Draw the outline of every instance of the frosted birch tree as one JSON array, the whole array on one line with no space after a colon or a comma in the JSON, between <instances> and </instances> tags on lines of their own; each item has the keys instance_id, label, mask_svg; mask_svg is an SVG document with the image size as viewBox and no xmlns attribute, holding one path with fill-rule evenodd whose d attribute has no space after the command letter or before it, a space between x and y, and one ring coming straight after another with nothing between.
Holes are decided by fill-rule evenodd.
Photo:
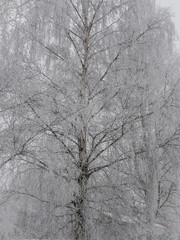
<instances>
[{"instance_id":1,"label":"frosted birch tree","mask_svg":"<svg viewBox=\"0 0 180 240\"><path fill-rule=\"evenodd\" d=\"M162 115L171 113L171 105L177 79L177 69L175 64L173 73L168 67L172 58L173 26L168 12L156 9L154 1L142 0L135 1L111 0L67 0L61 1L45 0L43 1L9 1L8 5L3 5L3 24L1 28L4 45L3 52L6 62L3 74L8 83L1 104L2 129L1 134L1 169L12 169L8 185L12 195L20 197L18 202L20 219L17 224L22 230L21 236L50 239L61 238L78 240L130 238L135 235L138 215L133 212L137 209L132 203L142 200L144 205L139 222L145 221L147 229L153 230L154 218L165 205L165 200L169 201L172 191L171 185L162 183L162 177L167 176L169 157L164 158L163 151L167 146L173 151L170 142L179 140L177 117L171 121ZM162 173L158 178L156 168L162 167ZM146 234L148 240L153 238L148 230ZM166 188L166 194L162 196L162 187ZM22 219L26 219L26 226L22 227ZM162 118L165 128L161 127ZM129 221L124 221L124 215ZM139 231L135 236L140 237ZM169 181L173 180L170 176Z\"/></svg>"}]
</instances>

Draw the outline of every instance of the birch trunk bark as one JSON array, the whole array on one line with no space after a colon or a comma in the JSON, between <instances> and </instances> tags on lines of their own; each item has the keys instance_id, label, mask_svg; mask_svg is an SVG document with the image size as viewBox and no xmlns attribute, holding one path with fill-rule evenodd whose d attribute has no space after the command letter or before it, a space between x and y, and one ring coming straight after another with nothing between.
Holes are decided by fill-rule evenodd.
<instances>
[{"instance_id":1,"label":"birch trunk bark","mask_svg":"<svg viewBox=\"0 0 180 240\"><path fill-rule=\"evenodd\" d=\"M86 109L88 106L87 85L88 57L89 39L90 29L88 25L88 1L82 0L81 3L82 10L83 30L84 37L83 38L83 48L82 71L82 76L80 86L80 92L79 101L81 109L79 116L79 123L77 136L78 144L78 154L79 152L77 166L79 174L77 179L78 187L78 192L75 198L75 227L74 231L76 240L84 240L88 239L88 234L86 226L86 199L88 179L88 169L87 146L87 130L86 113Z\"/></svg>"}]
</instances>

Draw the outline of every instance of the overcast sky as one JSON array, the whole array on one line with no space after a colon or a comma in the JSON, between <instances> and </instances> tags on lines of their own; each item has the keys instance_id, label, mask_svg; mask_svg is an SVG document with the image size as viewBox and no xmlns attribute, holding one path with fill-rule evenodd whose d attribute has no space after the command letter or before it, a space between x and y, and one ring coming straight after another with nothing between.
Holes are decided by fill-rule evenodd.
<instances>
[{"instance_id":1,"label":"overcast sky","mask_svg":"<svg viewBox=\"0 0 180 240\"><path fill-rule=\"evenodd\" d=\"M168 7L170 8L173 15L173 19L176 27L176 31L177 31L179 36L179 40L177 42L177 46L180 51L180 0L156 0L158 4L164 7Z\"/></svg>"}]
</instances>

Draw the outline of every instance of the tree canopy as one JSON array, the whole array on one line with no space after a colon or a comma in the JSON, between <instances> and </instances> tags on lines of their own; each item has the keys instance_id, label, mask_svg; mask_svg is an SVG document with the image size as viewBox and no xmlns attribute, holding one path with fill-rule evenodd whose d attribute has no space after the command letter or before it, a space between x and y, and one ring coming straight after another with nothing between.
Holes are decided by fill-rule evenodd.
<instances>
[{"instance_id":1,"label":"tree canopy","mask_svg":"<svg viewBox=\"0 0 180 240\"><path fill-rule=\"evenodd\" d=\"M0 172L1 180L0 223L2 239L16 238L91 240L128 240L132 239L145 240L162 240L178 237L177 224L179 216L178 200L179 148L180 127L179 116L179 57L175 49L175 28L168 10L157 7L154 0L26 0L3 1L0 7L1 17L0 30L1 34L0 45L1 76L0 81L0 117L1 121L0 142ZM4 227L8 221L9 228Z\"/></svg>"}]
</instances>

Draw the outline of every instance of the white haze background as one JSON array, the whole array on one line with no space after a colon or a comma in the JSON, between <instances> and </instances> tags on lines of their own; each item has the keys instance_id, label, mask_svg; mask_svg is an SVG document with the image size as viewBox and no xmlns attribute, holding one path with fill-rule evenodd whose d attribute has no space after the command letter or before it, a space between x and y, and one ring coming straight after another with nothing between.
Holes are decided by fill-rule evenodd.
<instances>
[{"instance_id":1,"label":"white haze background","mask_svg":"<svg viewBox=\"0 0 180 240\"><path fill-rule=\"evenodd\" d=\"M172 13L173 17L173 21L174 21L178 37L177 42L177 46L179 53L180 51L180 0L157 0L157 2L160 6L164 7L169 8L171 13Z\"/></svg>"}]
</instances>

